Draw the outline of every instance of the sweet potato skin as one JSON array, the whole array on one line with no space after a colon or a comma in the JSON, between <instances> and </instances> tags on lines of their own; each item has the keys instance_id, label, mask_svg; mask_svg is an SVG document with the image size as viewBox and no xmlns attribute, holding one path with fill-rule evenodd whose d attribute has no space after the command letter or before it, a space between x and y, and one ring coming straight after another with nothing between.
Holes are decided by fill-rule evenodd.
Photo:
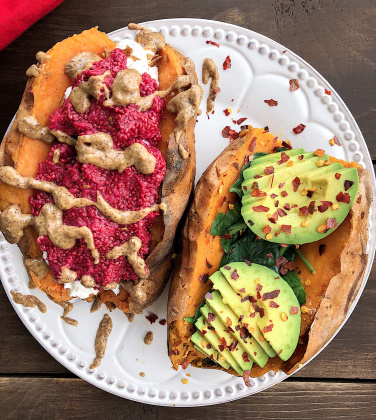
<instances>
[{"instance_id":1,"label":"sweet potato skin","mask_svg":"<svg viewBox=\"0 0 376 420\"><path fill-rule=\"evenodd\" d=\"M367 260L365 250L368 238L368 211L372 197L371 185L369 172L360 168L358 164L341 162L345 166L354 166L359 168L360 186L358 197L345 221L337 229L335 235L331 235L318 242L303 245L301 249L303 253L317 270L316 275L312 275L298 257L296 261L298 266L297 271L303 282L311 280L311 286L306 287L308 314L303 314L300 338L300 343L289 361L284 362L277 357L270 359L264 368L254 365L251 371L251 377L259 377L272 370L276 371L280 369L291 374L298 366L311 358L332 336L343 321L351 304L355 298L361 284ZM228 188L238 177L227 173L228 168L235 163L244 160L244 150L243 139L239 139L226 149L209 167L201 179L196 189L194 201L190 209L184 228L182 240L182 248L174 268L169 296L168 311L168 331L169 355L175 370L181 364L184 368L190 364L197 366L198 360L205 368L204 356L194 348L189 339L194 331L193 325L184 321L184 317L192 317L205 294L211 287L210 279L206 284L199 280L199 276L205 274L211 275L218 269L223 253L219 238L210 236L210 228L218 212L227 212L227 201L234 202L234 198L228 192ZM327 243L326 253L320 256L318 247L322 243ZM225 183L220 188L224 173L226 174ZM247 139L256 134L252 130ZM256 148L254 151L269 151ZM259 141L261 137L257 135Z\"/></svg>"},{"instance_id":2,"label":"sweet potato skin","mask_svg":"<svg viewBox=\"0 0 376 420\"><path fill-rule=\"evenodd\" d=\"M161 188L161 199L167 206L166 214L157 218L151 230L152 238L150 253L146 261L150 274L149 278L141 281L127 291L119 298L111 291L101 292L99 296L105 304L116 305L123 311L139 313L153 302L162 292L168 279L172 265L173 243L178 224L187 204L193 185L195 170L194 128L196 118L192 118L185 132L179 140L191 156L187 159L182 160L178 154L176 141L171 141L174 129L175 115L165 110L160 125L162 137L159 147L167 164L166 176ZM25 115L33 115L43 127L49 124L49 115L60 106L62 97L72 82L64 72L65 63L80 52L87 51L102 55L105 49L111 51L116 45L103 33L93 28L57 44L46 53L51 57L47 63L38 64L39 75L29 78L16 118L9 132L2 142L0 150L0 164L13 166L21 175L35 177L40 162L46 159L51 147L42 141L29 138L18 131L17 121ZM185 66L190 69L189 75L192 83L198 83L194 69L181 53L167 44L161 53L163 59L158 63L160 78L160 89L167 89L178 75L185 74ZM29 198L35 191L16 188L0 183L0 211L12 204L19 204L23 213L30 213ZM56 284L50 272L43 278L34 280L38 287L58 302L71 299L63 285ZM19 246L25 258L38 258L42 256L37 240L37 236L33 228L27 228ZM164 100L169 101L169 97Z\"/></svg>"}]
</instances>

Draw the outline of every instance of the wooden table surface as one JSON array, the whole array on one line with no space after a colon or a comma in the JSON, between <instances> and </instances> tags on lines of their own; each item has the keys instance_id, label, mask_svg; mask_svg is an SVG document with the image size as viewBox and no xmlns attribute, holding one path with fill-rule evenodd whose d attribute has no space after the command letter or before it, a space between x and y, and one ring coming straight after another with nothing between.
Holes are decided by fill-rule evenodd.
<instances>
[{"instance_id":1,"label":"wooden table surface","mask_svg":"<svg viewBox=\"0 0 376 420\"><path fill-rule=\"evenodd\" d=\"M41 347L26 329L12 308L0 285L0 311L2 330L0 345L0 419L108 418L113 419L203 419L207 418L224 419L249 418L259 419L376 418L376 336L375 331L376 267L375 263L367 286L352 316L331 344L308 366L286 381L262 393L230 403L204 408L184 409L157 407L136 403L105 393L71 374ZM375 39L376 3L371 0L303 0L242 0L238 1L172 0L66 0L63 4L38 22L0 53L1 94L0 107L0 136L2 137L19 104L26 80L25 71L35 60L35 53L40 50L46 51L57 41L95 25L107 33L130 23L165 18L187 17L219 20L252 29L281 43L305 59L329 81L346 103L361 128L375 164L376 154L376 62Z\"/></svg>"}]
</instances>

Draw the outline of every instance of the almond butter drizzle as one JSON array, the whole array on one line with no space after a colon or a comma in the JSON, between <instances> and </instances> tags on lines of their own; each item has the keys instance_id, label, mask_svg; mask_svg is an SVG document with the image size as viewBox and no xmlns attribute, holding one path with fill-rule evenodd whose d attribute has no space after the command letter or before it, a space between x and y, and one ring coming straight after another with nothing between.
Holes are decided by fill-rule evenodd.
<instances>
[{"instance_id":1,"label":"almond butter drizzle","mask_svg":"<svg viewBox=\"0 0 376 420\"><path fill-rule=\"evenodd\" d=\"M95 343L95 351L96 355L94 359L92 364L90 365L90 369L94 369L100 365L101 361L104 356L107 344L108 338L112 330L112 325L113 327L112 321L109 315L105 314L102 319L100 323L96 334Z\"/></svg>"},{"instance_id":2,"label":"almond butter drizzle","mask_svg":"<svg viewBox=\"0 0 376 420\"><path fill-rule=\"evenodd\" d=\"M98 311L102 305L102 302L98 296L95 296L91 307L90 312L91 313Z\"/></svg>"},{"instance_id":3,"label":"almond butter drizzle","mask_svg":"<svg viewBox=\"0 0 376 420\"><path fill-rule=\"evenodd\" d=\"M30 307L33 308L36 306L39 310L40 312L45 313L47 310L46 305L42 302L35 296L31 295L24 295L20 293L19 293L12 290L10 292L15 303L20 304L26 307Z\"/></svg>"},{"instance_id":4,"label":"almond butter drizzle","mask_svg":"<svg viewBox=\"0 0 376 420\"><path fill-rule=\"evenodd\" d=\"M210 78L212 79L210 85L210 89L209 94L207 100L207 114L211 113L214 109L215 101L217 93L216 91L219 85L219 73L218 68L215 62L210 58L205 58L202 68L202 83L207 84Z\"/></svg>"},{"instance_id":5,"label":"almond butter drizzle","mask_svg":"<svg viewBox=\"0 0 376 420\"><path fill-rule=\"evenodd\" d=\"M90 52L83 52L78 54L71 59L66 62L65 67L65 72L72 81L78 74L87 69L89 69L94 62L102 60L102 58L95 54Z\"/></svg>"},{"instance_id":6,"label":"almond butter drizzle","mask_svg":"<svg viewBox=\"0 0 376 420\"><path fill-rule=\"evenodd\" d=\"M132 30L137 30L141 31L136 35L136 41L142 45L146 49L154 51L152 52L157 52L161 50L165 45L165 39L163 35L157 32L153 32L149 29L142 26L134 23L128 24L128 28Z\"/></svg>"},{"instance_id":7,"label":"almond butter drizzle","mask_svg":"<svg viewBox=\"0 0 376 420\"><path fill-rule=\"evenodd\" d=\"M71 146L75 146L76 143L76 139L59 130L50 130L51 134L52 134L56 137L59 142L67 144Z\"/></svg>"},{"instance_id":8,"label":"almond butter drizzle","mask_svg":"<svg viewBox=\"0 0 376 420\"><path fill-rule=\"evenodd\" d=\"M48 127L42 127L38 121L33 115L27 115L22 117L18 120L17 127L20 132L30 138L34 139L38 139L43 141L48 144L52 144L54 142L55 138L50 132Z\"/></svg>"}]
</instances>

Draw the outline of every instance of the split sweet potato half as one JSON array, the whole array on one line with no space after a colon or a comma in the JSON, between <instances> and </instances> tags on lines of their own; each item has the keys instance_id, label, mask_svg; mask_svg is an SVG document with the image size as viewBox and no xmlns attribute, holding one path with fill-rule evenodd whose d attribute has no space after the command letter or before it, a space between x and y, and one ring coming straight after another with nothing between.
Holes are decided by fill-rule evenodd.
<instances>
[{"instance_id":1,"label":"split sweet potato half","mask_svg":"<svg viewBox=\"0 0 376 420\"><path fill-rule=\"evenodd\" d=\"M205 363L205 356L195 349L190 339L195 330L194 325L184 320L188 317L193 317L198 307L212 286L208 277L218 270L224 252L220 242L220 237L211 235L210 230L214 220L219 212L226 213L230 204L236 201L235 193L229 193L229 188L237 179L242 166L248 161L250 155L257 152L271 153L273 148L281 146L272 134L259 129L253 129L229 145L206 170L196 188L194 200L189 210L183 231L181 248L173 273L168 305L168 335L169 355L175 370L180 365L186 368L189 364L202 367L213 367ZM302 315L300 338L297 349L288 361L284 362L277 356L270 359L263 369L254 364L251 371L251 377L258 377L271 370L291 373L303 363L310 359L327 343L344 320L350 306L356 296L362 281L367 261L366 248L368 237L368 211L372 197L371 184L369 172L359 167L360 186L358 196L347 218L334 233L319 241L303 245L300 249L316 270L316 274L312 274L298 257L295 261L300 278L305 287L309 312ZM360 166L352 163L340 162L345 165ZM230 369L228 373L237 374Z\"/></svg>"},{"instance_id":2,"label":"split sweet potato half","mask_svg":"<svg viewBox=\"0 0 376 420\"><path fill-rule=\"evenodd\" d=\"M173 136L176 114L170 112L165 109L160 124L162 138L158 146L166 162L166 173L161 188L161 201L167 205L167 214L158 216L151 230L152 239L149 254L146 260L150 273L149 277L140 281L135 285L131 281L117 296L111 290L101 292L98 297L112 309L115 305L125 312L139 313L160 295L168 279L171 270L174 240L178 225L189 199L193 184L195 172L195 162L194 129L196 118L192 118L178 142L189 152L189 158L183 159L179 156L178 145ZM33 115L42 126L49 126L49 115L61 105L67 88L71 85L71 80L64 72L65 62L82 52L90 52L101 56L115 48L116 44L95 27L58 43L47 52L50 60L38 64L37 74L29 79L14 123L2 142L0 150L0 165L8 165L14 167L21 176L35 177L40 163L47 158L51 146L40 140L30 138L20 133L17 128L18 120L27 115ZM198 83L193 64L179 52L167 44L159 54L161 58L157 64L159 72L159 90L167 89L179 75L188 74L192 84ZM12 204L18 204L23 213L30 213L29 199L36 191L16 188L0 182L0 210L2 211ZM69 291L55 281L50 271L40 279L32 270L28 271L37 286L48 294L56 302L70 300ZM34 259L42 256L37 240L37 234L33 228L27 227L19 244L24 257ZM167 105L170 96L164 99Z\"/></svg>"}]
</instances>

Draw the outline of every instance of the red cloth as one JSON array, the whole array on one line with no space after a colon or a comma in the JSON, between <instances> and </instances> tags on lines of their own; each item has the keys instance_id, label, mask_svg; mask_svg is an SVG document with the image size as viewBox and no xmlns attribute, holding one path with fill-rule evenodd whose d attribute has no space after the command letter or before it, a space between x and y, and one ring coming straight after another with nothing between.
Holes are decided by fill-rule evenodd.
<instances>
[{"instance_id":1,"label":"red cloth","mask_svg":"<svg viewBox=\"0 0 376 420\"><path fill-rule=\"evenodd\" d=\"M0 0L0 51L4 48L38 20L47 14L60 4L64 0Z\"/></svg>"}]
</instances>

